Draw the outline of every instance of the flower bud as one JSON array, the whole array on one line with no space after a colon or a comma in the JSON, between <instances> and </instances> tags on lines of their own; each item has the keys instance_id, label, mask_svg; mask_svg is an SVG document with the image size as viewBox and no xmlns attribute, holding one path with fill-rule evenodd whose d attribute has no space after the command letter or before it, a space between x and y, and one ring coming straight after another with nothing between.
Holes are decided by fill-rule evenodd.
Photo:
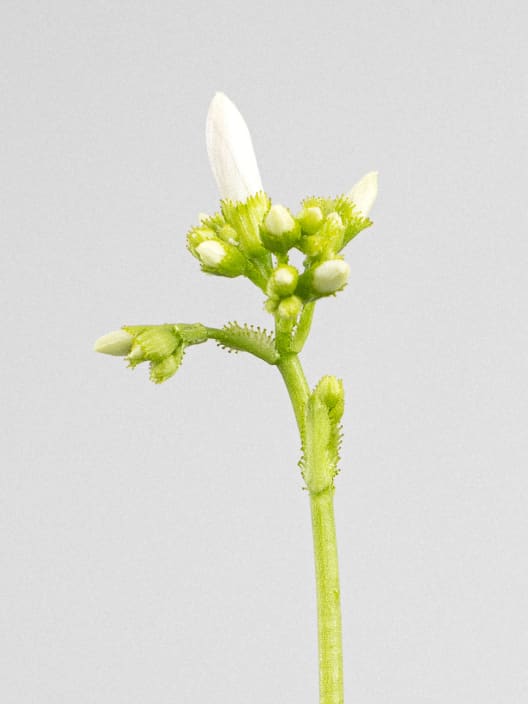
<instances>
[{"instance_id":1,"label":"flower bud","mask_svg":"<svg viewBox=\"0 0 528 704\"><path fill-rule=\"evenodd\" d=\"M126 330L121 329L109 333L97 339L94 345L94 351L115 356L126 356L132 348L133 338Z\"/></svg>"},{"instance_id":2,"label":"flower bud","mask_svg":"<svg viewBox=\"0 0 528 704\"><path fill-rule=\"evenodd\" d=\"M341 420L344 410L344 392L342 380L336 378L335 376L325 375L319 381L314 391L327 408L331 418L335 423Z\"/></svg>"},{"instance_id":3,"label":"flower bud","mask_svg":"<svg viewBox=\"0 0 528 704\"><path fill-rule=\"evenodd\" d=\"M326 261L320 264L314 269L312 281L313 288L318 294L328 295L336 292L345 286L349 278L350 268L346 262L340 259L335 259Z\"/></svg>"},{"instance_id":4,"label":"flower bud","mask_svg":"<svg viewBox=\"0 0 528 704\"><path fill-rule=\"evenodd\" d=\"M264 226L271 235L279 236L291 231L295 226L295 222L287 208L279 204L276 204L271 207L264 221Z\"/></svg>"},{"instance_id":5,"label":"flower bud","mask_svg":"<svg viewBox=\"0 0 528 704\"><path fill-rule=\"evenodd\" d=\"M320 226L323 220L323 214L320 208L316 206L304 208L298 218L301 224L303 233L310 235L314 234Z\"/></svg>"},{"instance_id":6,"label":"flower bud","mask_svg":"<svg viewBox=\"0 0 528 704\"><path fill-rule=\"evenodd\" d=\"M273 271L268 283L268 295L275 295L282 297L291 295L295 290L298 280L298 272L296 268L290 265L280 265Z\"/></svg>"},{"instance_id":7,"label":"flower bud","mask_svg":"<svg viewBox=\"0 0 528 704\"><path fill-rule=\"evenodd\" d=\"M310 257L321 257L328 258L334 256L340 249L342 245L345 228L342 220L339 214L335 211L329 213L315 234L304 237L301 241L300 247L305 254Z\"/></svg>"},{"instance_id":8,"label":"flower bud","mask_svg":"<svg viewBox=\"0 0 528 704\"><path fill-rule=\"evenodd\" d=\"M193 252L201 263L204 271L215 274L230 277L235 277L243 274L246 268L246 261L243 255L239 252L238 248L217 238L212 238L204 240L196 246Z\"/></svg>"},{"instance_id":9,"label":"flower bud","mask_svg":"<svg viewBox=\"0 0 528 704\"><path fill-rule=\"evenodd\" d=\"M201 262L205 267L214 268L226 257L226 251L224 245L217 240L210 239L201 243L196 247L196 251Z\"/></svg>"},{"instance_id":10,"label":"flower bud","mask_svg":"<svg viewBox=\"0 0 528 704\"><path fill-rule=\"evenodd\" d=\"M278 306L277 311L278 317L284 321L293 323L297 319L302 307L302 302L300 298L293 295L281 300Z\"/></svg>"},{"instance_id":11,"label":"flower bud","mask_svg":"<svg viewBox=\"0 0 528 704\"><path fill-rule=\"evenodd\" d=\"M288 209L281 205L277 204L272 206L266 216L261 231L261 238L265 247L272 252L285 253L299 240L301 233L299 225L294 219Z\"/></svg>"}]
</instances>

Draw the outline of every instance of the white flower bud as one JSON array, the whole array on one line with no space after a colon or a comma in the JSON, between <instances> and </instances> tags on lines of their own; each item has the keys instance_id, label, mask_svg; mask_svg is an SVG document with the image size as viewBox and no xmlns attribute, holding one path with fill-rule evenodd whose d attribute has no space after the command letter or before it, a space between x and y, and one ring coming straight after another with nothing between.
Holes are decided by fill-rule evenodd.
<instances>
[{"instance_id":1,"label":"white flower bud","mask_svg":"<svg viewBox=\"0 0 528 704\"><path fill-rule=\"evenodd\" d=\"M278 204L272 206L266 216L264 223L266 230L273 235L278 236L291 231L295 228L295 222L287 208L282 205Z\"/></svg>"},{"instance_id":2,"label":"white flower bud","mask_svg":"<svg viewBox=\"0 0 528 704\"><path fill-rule=\"evenodd\" d=\"M125 356L130 352L134 338L129 333L122 329L120 330L114 331L100 337L94 344L94 351L101 353L117 356Z\"/></svg>"},{"instance_id":3,"label":"white flower bud","mask_svg":"<svg viewBox=\"0 0 528 704\"><path fill-rule=\"evenodd\" d=\"M378 188L378 172L372 171L363 176L352 188L347 195L349 199L353 202L364 217L367 217L376 199Z\"/></svg>"},{"instance_id":4,"label":"white flower bud","mask_svg":"<svg viewBox=\"0 0 528 704\"><path fill-rule=\"evenodd\" d=\"M313 272L313 289L320 294L330 294L335 292L342 288L348 280L350 269L349 265L343 260L338 259L326 261L317 266Z\"/></svg>"},{"instance_id":5,"label":"white flower bud","mask_svg":"<svg viewBox=\"0 0 528 704\"><path fill-rule=\"evenodd\" d=\"M267 289L268 295L272 296L276 295L280 297L292 295L296 287L299 277L298 271L294 266L282 264L277 267L273 272L268 282L268 287Z\"/></svg>"},{"instance_id":6,"label":"white flower bud","mask_svg":"<svg viewBox=\"0 0 528 704\"><path fill-rule=\"evenodd\" d=\"M249 196L263 190L260 176L251 138L248 128L242 116L236 107L224 94L219 92L214 96L209 108L206 125L206 137L207 149L212 171L218 187L221 199L236 201L246 201Z\"/></svg>"},{"instance_id":7,"label":"white flower bud","mask_svg":"<svg viewBox=\"0 0 528 704\"><path fill-rule=\"evenodd\" d=\"M226 251L222 243L216 240L206 240L196 247L196 252L204 266L211 268L217 267L222 261L226 255Z\"/></svg>"}]
</instances>

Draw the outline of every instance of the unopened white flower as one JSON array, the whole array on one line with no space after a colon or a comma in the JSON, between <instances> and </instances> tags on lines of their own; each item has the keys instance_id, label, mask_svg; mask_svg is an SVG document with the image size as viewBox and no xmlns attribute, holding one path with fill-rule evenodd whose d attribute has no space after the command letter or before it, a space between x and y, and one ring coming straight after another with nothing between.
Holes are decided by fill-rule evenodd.
<instances>
[{"instance_id":1,"label":"unopened white flower","mask_svg":"<svg viewBox=\"0 0 528 704\"><path fill-rule=\"evenodd\" d=\"M117 356L125 356L130 352L133 341L133 337L129 333L121 329L109 333L97 339L94 345L94 351L105 354Z\"/></svg>"},{"instance_id":2,"label":"unopened white flower","mask_svg":"<svg viewBox=\"0 0 528 704\"><path fill-rule=\"evenodd\" d=\"M206 240L196 247L196 251L202 263L207 267L214 268L219 265L226 255L226 251L222 243L215 240Z\"/></svg>"},{"instance_id":3,"label":"unopened white flower","mask_svg":"<svg viewBox=\"0 0 528 704\"><path fill-rule=\"evenodd\" d=\"M211 102L206 120L206 137L207 149L212 171L218 187L221 199L237 201L245 201L250 196L263 189L257 163L249 130L242 116L234 104L222 93L218 91Z\"/></svg>"},{"instance_id":4,"label":"unopened white flower","mask_svg":"<svg viewBox=\"0 0 528 704\"><path fill-rule=\"evenodd\" d=\"M378 171L372 171L363 176L352 188L347 195L349 199L353 202L364 217L367 217L376 199L378 188Z\"/></svg>"},{"instance_id":5,"label":"unopened white flower","mask_svg":"<svg viewBox=\"0 0 528 704\"><path fill-rule=\"evenodd\" d=\"M287 208L280 204L276 204L271 207L265 219L264 224L269 233L277 236L290 231L294 229L296 223Z\"/></svg>"},{"instance_id":6,"label":"unopened white flower","mask_svg":"<svg viewBox=\"0 0 528 704\"><path fill-rule=\"evenodd\" d=\"M290 287L295 284L297 277L298 279L296 270L292 267L287 265L283 265L278 268L274 273L273 277L276 284L283 287Z\"/></svg>"},{"instance_id":7,"label":"unopened white flower","mask_svg":"<svg viewBox=\"0 0 528 704\"><path fill-rule=\"evenodd\" d=\"M343 260L335 259L337 260L329 260L322 263L316 267L313 273L313 288L317 293L324 294L330 294L335 292L342 288L348 280L350 271L349 265Z\"/></svg>"}]
</instances>

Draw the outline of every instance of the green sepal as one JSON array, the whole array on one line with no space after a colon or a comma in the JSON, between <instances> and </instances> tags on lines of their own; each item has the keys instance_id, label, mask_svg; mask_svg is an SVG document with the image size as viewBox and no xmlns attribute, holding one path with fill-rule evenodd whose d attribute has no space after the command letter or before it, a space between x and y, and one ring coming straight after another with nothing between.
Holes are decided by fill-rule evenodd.
<instances>
[{"instance_id":1,"label":"green sepal","mask_svg":"<svg viewBox=\"0 0 528 704\"><path fill-rule=\"evenodd\" d=\"M317 494L333 487L334 478L339 471L338 467L342 433L340 422L344 408L344 396L342 382L334 377L323 377L310 395L305 407L304 422L302 430L302 440L303 454L300 465L307 488L311 494Z\"/></svg>"},{"instance_id":2,"label":"green sepal","mask_svg":"<svg viewBox=\"0 0 528 704\"><path fill-rule=\"evenodd\" d=\"M335 210L328 214L320 227L315 234L303 238L299 244L299 248L311 259L320 259L331 258L343 247L343 240L346 229L342 219Z\"/></svg>"},{"instance_id":3,"label":"green sepal","mask_svg":"<svg viewBox=\"0 0 528 704\"><path fill-rule=\"evenodd\" d=\"M353 203L346 195L342 195L336 198L310 197L305 199L302 203L304 209L319 207L325 218L332 212L336 212L341 218L344 228L342 242L336 252L343 248L361 231L372 225L372 221L368 218L363 216L357 209Z\"/></svg>"},{"instance_id":4,"label":"green sepal","mask_svg":"<svg viewBox=\"0 0 528 704\"><path fill-rule=\"evenodd\" d=\"M144 360L155 362L160 362L173 353L182 343L182 339L178 332L173 325L160 325L148 327L135 336L134 344L140 346L143 353ZM127 332L131 333L130 329L125 328Z\"/></svg>"},{"instance_id":5,"label":"green sepal","mask_svg":"<svg viewBox=\"0 0 528 704\"><path fill-rule=\"evenodd\" d=\"M172 377L180 367L184 354L185 347L182 345L176 349L174 353L159 362L152 362L150 365L150 380L157 384L162 383Z\"/></svg>"},{"instance_id":6,"label":"green sepal","mask_svg":"<svg viewBox=\"0 0 528 704\"><path fill-rule=\"evenodd\" d=\"M226 223L232 227L235 231L242 250L248 257L257 257L265 253L265 249L262 244L260 236L260 228L271 205L269 197L262 191L251 196L244 202L235 202L228 200L221 201L221 211Z\"/></svg>"}]
</instances>

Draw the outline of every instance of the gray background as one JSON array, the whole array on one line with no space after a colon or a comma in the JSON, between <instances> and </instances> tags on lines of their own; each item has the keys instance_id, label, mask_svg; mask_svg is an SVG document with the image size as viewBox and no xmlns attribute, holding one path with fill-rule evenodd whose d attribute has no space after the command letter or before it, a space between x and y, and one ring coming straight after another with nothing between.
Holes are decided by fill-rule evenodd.
<instances>
[{"instance_id":1,"label":"gray background","mask_svg":"<svg viewBox=\"0 0 528 704\"><path fill-rule=\"evenodd\" d=\"M528 697L527 455L527 300L526 5L522 2L217 3L203 2L2 2L0 28L0 197L2 334L1 611L2 670L0 697L3 704L225 702L316 702L317 696L314 595L308 506L297 468L298 445L287 397L276 371L247 356L228 356L212 344L191 350L179 375L161 388L149 383L143 367L131 374L122 361L93 354L94 338L127 322L203 321L215 325L232 319L267 324L259 293L246 282L205 277L185 248L184 235L199 211L215 211L218 200L205 152L204 118L214 90L223 90L238 104L252 131L265 187L274 198L296 208L303 195L341 193L366 171L379 168L381 189L372 227L347 249L353 277L344 295L321 303L304 359L311 383L325 372L344 376L347 394L346 437L336 500L342 574L347 702L366 704L521 703Z\"/></svg>"}]
</instances>

